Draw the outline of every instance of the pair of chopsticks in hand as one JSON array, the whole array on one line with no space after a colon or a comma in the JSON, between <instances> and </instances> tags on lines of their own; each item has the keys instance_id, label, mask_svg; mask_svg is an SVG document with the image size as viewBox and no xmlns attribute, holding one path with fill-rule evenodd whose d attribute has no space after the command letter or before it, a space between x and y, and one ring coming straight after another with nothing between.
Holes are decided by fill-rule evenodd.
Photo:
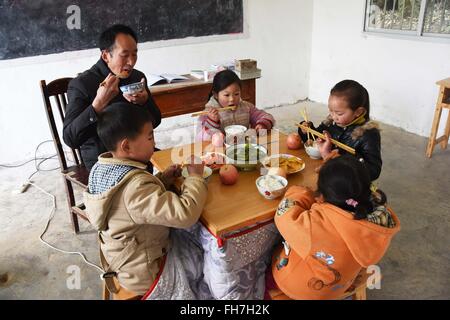
<instances>
[{"instance_id":1,"label":"pair of chopsticks in hand","mask_svg":"<svg viewBox=\"0 0 450 320\"><path fill-rule=\"evenodd\" d=\"M301 113L303 117L305 122L308 123L309 123L308 119L308 115L306 107L301 111ZM309 140L310 133L311 132L307 131L307 139ZM315 138L313 134L311 134L312 139L315 141Z\"/></svg>"},{"instance_id":2,"label":"pair of chopsticks in hand","mask_svg":"<svg viewBox=\"0 0 450 320\"><path fill-rule=\"evenodd\" d=\"M297 124L297 126L306 131L310 133L314 136L314 135L324 140L326 139L325 135L316 131L317 130L312 129L307 126L301 124ZM331 138L331 142L340 148L352 154L353 155L355 155L355 149L348 146L336 140L332 139Z\"/></svg>"},{"instance_id":3,"label":"pair of chopsticks in hand","mask_svg":"<svg viewBox=\"0 0 450 320\"><path fill-rule=\"evenodd\" d=\"M126 74L124 73L118 73L120 74L116 74L112 75L115 76L117 78L122 79L126 78ZM100 86L100 87L105 85L106 84L106 80L105 80L101 82L99 86Z\"/></svg>"},{"instance_id":4,"label":"pair of chopsticks in hand","mask_svg":"<svg viewBox=\"0 0 450 320\"><path fill-rule=\"evenodd\" d=\"M233 111L236 110L237 106L230 106L226 107L218 108L216 110L220 111L231 110ZM190 115L193 117L199 116L201 115L208 114L209 110L205 111L195 112Z\"/></svg>"}]
</instances>

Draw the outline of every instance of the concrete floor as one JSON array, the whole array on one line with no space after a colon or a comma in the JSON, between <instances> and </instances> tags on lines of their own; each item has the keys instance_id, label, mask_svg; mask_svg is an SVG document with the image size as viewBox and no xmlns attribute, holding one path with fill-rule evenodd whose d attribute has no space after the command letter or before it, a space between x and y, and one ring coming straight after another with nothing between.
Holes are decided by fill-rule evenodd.
<instances>
[{"instance_id":1,"label":"concrete floor","mask_svg":"<svg viewBox=\"0 0 450 320\"><path fill-rule=\"evenodd\" d=\"M385 191L391 205L397 213L402 223L402 229L394 239L380 266L383 278L380 290L368 290L368 299L450 299L450 293L450 165L450 150L436 149L431 159L425 158L426 139L391 126L381 125L382 137L383 169L378 186ZM64 254L49 248L40 242L39 237L45 227L52 205L52 198L32 186L25 193L16 195L11 194L34 170L34 163L15 169L0 169L0 299L101 299L101 283L97 270L83 263L81 256ZM61 177L57 171L41 172L34 176L33 181L51 194L56 195L57 209L44 238L55 246L72 251L80 250L94 263L99 264L96 234L87 223L81 222L82 234L75 236L72 231ZM327 114L327 108L323 105L307 101L298 104L280 107L270 110L277 120L277 127L286 132L294 131L294 121L299 119L299 109L307 105L313 122L317 123ZM169 130L158 130L156 137L158 146L164 148L170 146ZM57 167L57 161L48 161L46 168ZM79 269L79 289L73 280Z\"/></svg>"}]
</instances>

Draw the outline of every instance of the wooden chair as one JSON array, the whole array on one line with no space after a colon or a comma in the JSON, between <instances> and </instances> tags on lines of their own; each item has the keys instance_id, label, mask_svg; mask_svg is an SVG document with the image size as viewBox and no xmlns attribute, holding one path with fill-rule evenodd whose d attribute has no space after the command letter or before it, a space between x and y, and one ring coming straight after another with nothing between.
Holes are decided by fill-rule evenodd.
<instances>
[{"instance_id":1,"label":"wooden chair","mask_svg":"<svg viewBox=\"0 0 450 320\"><path fill-rule=\"evenodd\" d=\"M103 281L103 300L141 300L142 296L137 294L122 287L120 285L117 280L113 278L114 283L119 292L115 293L110 293L106 285L105 281Z\"/></svg>"},{"instance_id":2,"label":"wooden chair","mask_svg":"<svg viewBox=\"0 0 450 320\"><path fill-rule=\"evenodd\" d=\"M352 284L347 290L344 294L337 298L336 300L343 300L347 299L351 297L351 300L367 300L366 290L367 286L367 280L369 275L367 274L366 269L362 269ZM292 300L291 298L284 294L281 290L277 289L273 289L268 292L271 299L274 300Z\"/></svg>"},{"instance_id":3,"label":"wooden chair","mask_svg":"<svg viewBox=\"0 0 450 320\"><path fill-rule=\"evenodd\" d=\"M73 78L59 78L47 84L44 79L40 81L41 91L48 122L58 156L62 175L64 179L67 200L73 228L76 234L79 232L78 216L88 221L85 211L85 207L83 203L76 204L72 183L80 186L83 188L87 188L89 173L82 160L79 149L71 149L73 156L74 165L69 166L66 157L59 135L55 119L53 110L57 108L61 123L64 121L67 103L67 90L69 82ZM53 97L55 102L52 104L49 97Z\"/></svg>"},{"instance_id":4,"label":"wooden chair","mask_svg":"<svg viewBox=\"0 0 450 320\"><path fill-rule=\"evenodd\" d=\"M441 143L441 149L446 149L448 145L448 141L450 136L450 77L436 82L440 87L439 93L436 105L432 127L430 136L429 141L427 146L426 155L430 159L434 148L436 144ZM445 128L444 133L441 137L437 138L436 139L437 135L442 112L443 109L448 109L449 111Z\"/></svg>"}]
</instances>

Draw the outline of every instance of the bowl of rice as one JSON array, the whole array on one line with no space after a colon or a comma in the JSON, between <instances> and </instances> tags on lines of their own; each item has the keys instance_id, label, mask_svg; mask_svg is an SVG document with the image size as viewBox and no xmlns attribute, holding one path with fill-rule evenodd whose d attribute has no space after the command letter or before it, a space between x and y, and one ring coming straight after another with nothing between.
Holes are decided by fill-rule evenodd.
<instances>
[{"instance_id":1,"label":"bowl of rice","mask_svg":"<svg viewBox=\"0 0 450 320\"><path fill-rule=\"evenodd\" d=\"M287 179L281 176L275 175L264 175L257 178L256 183L257 188L260 194L266 199L271 200L278 198L284 195L288 185Z\"/></svg>"}]
</instances>

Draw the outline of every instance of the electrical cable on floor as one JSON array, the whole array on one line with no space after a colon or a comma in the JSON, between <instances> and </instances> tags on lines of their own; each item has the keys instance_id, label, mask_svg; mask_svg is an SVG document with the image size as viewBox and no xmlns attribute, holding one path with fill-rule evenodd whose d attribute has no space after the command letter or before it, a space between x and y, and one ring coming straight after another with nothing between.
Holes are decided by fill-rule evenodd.
<instances>
[{"instance_id":1,"label":"electrical cable on floor","mask_svg":"<svg viewBox=\"0 0 450 320\"><path fill-rule=\"evenodd\" d=\"M35 150L34 159L31 159L19 165L0 165L0 167L9 168L15 168L20 167L32 161L34 161L36 170L29 176L27 180L22 186L21 192L25 192L29 185L33 186L45 194L52 198L52 208L45 227L43 231L39 237L39 240L47 246L56 251L67 254L76 254L81 256L85 263L97 269L103 274L104 270L99 266L87 260L87 259L83 253L76 251L69 251L58 248L52 245L43 239L44 235L47 231L51 221L53 218L57 208L56 203L56 197L46 191L42 188L30 180L37 173L43 171L52 171L56 170L60 168L60 166L50 169L41 169L40 165L46 161L54 158L58 155L56 154L48 157L40 158L37 157L37 152L40 146L45 143L53 141L54 140L47 140L38 144ZM41 160L38 164L37 160Z\"/></svg>"},{"instance_id":2,"label":"electrical cable on floor","mask_svg":"<svg viewBox=\"0 0 450 320\"><path fill-rule=\"evenodd\" d=\"M59 252L67 254L76 254L80 255L83 259L85 263L97 269L103 274L104 272L102 268L95 264L87 260L87 259L83 253L76 251L67 251L56 247L52 245L43 239L44 234L46 233L50 223L53 218L56 211L56 197L43 189L31 181L28 181L28 183L52 198L52 204L53 204L45 227L39 238L40 241L49 247Z\"/></svg>"},{"instance_id":3,"label":"electrical cable on floor","mask_svg":"<svg viewBox=\"0 0 450 320\"><path fill-rule=\"evenodd\" d=\"M37 157L37 152L40 146L44 144L45 143L51 142L54 140L47 140L40 142L35 149L34 158L27 161L23 163L18 165L0 164L0 167L7 168L17 168L25 165L29 163L30 162L34 161L36 167L36 161L38 160L47 159L50 157L38 158ZM53 157L57 156L56 155L56 154L52 156Z\"/></svg>"}]
</instances>

